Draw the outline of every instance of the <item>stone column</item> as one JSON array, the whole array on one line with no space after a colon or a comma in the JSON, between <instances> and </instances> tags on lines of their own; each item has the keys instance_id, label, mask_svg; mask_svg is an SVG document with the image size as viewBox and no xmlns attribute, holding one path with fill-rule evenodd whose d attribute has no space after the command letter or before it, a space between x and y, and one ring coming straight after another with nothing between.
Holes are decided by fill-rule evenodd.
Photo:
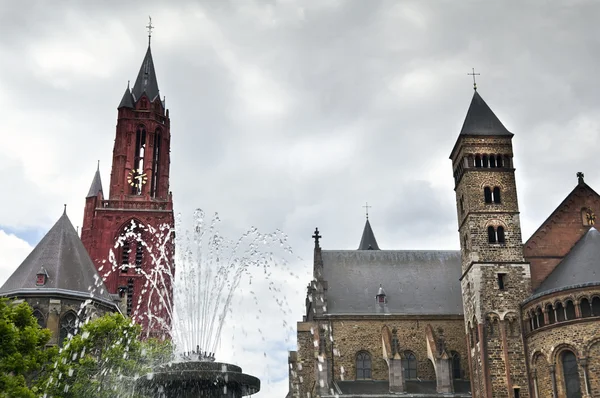
<instances>
[{"instance_id":1,"label":"stone column","mask_svg":"<svg viewBox=\"0 0 600 398\"><path fill-rule=\"evenodd\" d=\"M545 325L549 325L549 317L547 307L544 307L542 310L544 319L544 323Z\"/></svg>"},{"instance_id":2,"label":"stone column","mask_svg":"<svg viewBox=\"0 0 600 398\"><path fill-rule=\"evenodd\" d=\"M575 317L577 318L581 318L581 313L580 300L576 300L574 303L575 311Z\"/></svg>"},{"instance_id":3,"label":"stone column","mask_svg":"<svg viewBox=\"0 0 600 398\"><path fill-rule=\"evenodd\" d=\"M389 391L392 393L404 393L406 390L404 376L404 370L402 366L402 361L399 357L396 359L391 358L388 362L389 374Z\"/></svg>"},{"instance_id":4,"label":"stone column","mask_svg":"<svg viewBox=\"0 0 600 398\"><path fill-rule=\"evenodd\" d=\"M53 333L48 343L49 344L55 345L59 344L60 328L61 301L56 299L49 299L48 315L46 327Z\"/></svg>"},{"instance_id":5,"label":"stone column","mask_svg":"<svg viewBox=\"0 0 600 398\"><path fill-rule=\"evenodd\" d=\"M550 374L552 382L553 397L556 398L558 398L557 391L557 386L555 370L556 370L556 366L554 364L549 366Z\"/></svg>"},{"instance_id":6,"label":"stone column","mask_svg":"<svg viewBox=\"0 0 600 398\"><path fill-rule=\"evenodd\" d=\"M539 398L539 391L538 387L537 372L535 368L530 374L531 379L533 383L533 389L534 395L533 393L533 398Z\"/></svg>"},{"instance_id":7,"label":"stone column","mask_svg":"<svg viewBox=\"0 0 600 398\"><path fill-rule=\"evenodd\" d=\"M451 358L438 358L435 365L436 371L437 393L450 394L454 392L452 374L452 362Z\"/></svg>"},{"instance_id":8,"label":"stone column","mask_svg":"<svg viewBox=\"0 0 600 398\"><path fill-rule=\"evenodd\" d=\"M591 397L591 388L589 380L588 365L588 358L582 358L578 361L583 370L584 378L585 389L586 395L585 393L584 397Z\"/></svg>"}]
</instances>

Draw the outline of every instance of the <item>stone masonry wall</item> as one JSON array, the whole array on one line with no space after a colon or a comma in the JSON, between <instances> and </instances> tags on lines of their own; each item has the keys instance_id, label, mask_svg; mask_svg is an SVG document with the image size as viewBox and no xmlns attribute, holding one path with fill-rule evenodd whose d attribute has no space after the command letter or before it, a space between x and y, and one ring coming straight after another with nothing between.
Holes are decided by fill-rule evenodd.
<instances>
[{"instance_id":1,"label":"stone masonry wall","mask_svg":"<svg viewBox=\"0 0 600 398\"><path fill-rule=\"evenodd\" d=\"M296 363L291 363L292 368L290 373L293 379L295 371L295 379L289 382L298 386L298 397L310 397L313 392L315 384L315 357L314 338L311 331L316 326L311 322L298 322L297 329L297 344L298 348L296 356Z\"/></svg>"}]
</instances>

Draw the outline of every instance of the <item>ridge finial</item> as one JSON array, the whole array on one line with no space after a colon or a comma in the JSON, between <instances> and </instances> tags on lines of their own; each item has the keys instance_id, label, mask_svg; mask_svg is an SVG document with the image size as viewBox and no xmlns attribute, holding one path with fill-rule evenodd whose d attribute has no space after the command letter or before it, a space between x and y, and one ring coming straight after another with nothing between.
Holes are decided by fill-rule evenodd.
<instances>
[{"instance_id":1,"label":"ridge finial","mask_svg":"<svg viewBox=\"0 0 600 398\"><path fill-rule=\"evenodd\" d=\"M471 75L473 78L473 85L475 92L477 89L477 87L475 77L476 75L480 75L480 73L475 73L474 68L472 68L472 73L468 73L467 75Z\"/></svg>"},{"instance_id":2,"label":"ridge finial","mask_svg":"<svg viewBox=\"0 0 600 398\"><path fill-rule=\"evenodd\" d=\"M152 29L154 29L154 26L152 24L151 16L149 16L149 23L146 27L148 30L148 41L150 47L151 39Z\"/></svg>"}]
</instances>

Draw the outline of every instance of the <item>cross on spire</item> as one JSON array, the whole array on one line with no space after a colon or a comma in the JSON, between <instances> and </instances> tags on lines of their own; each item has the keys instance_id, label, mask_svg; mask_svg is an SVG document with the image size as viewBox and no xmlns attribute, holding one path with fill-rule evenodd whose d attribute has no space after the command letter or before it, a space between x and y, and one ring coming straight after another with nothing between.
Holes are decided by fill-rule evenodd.
<instances>
[{"instance_id":1,"label":"cross on spire","mask_svg":"<svg viewBox=\"0 0 600 398\"><path fill-rule=\"evenodd\" d=\"M369 208L373 207L371 206L370 205L369 207L368 202L366 202L365 206L361 206L366 209L366 217L367 221L369 217Z\"/></svg>"},{"instance_id":2,"label":"cross on spire","mask_svg":"<svg viewBox=\"0 0 600 398\"><path fill-rule=\"evenodd\" d=\"M150 46L151 39L152 29L154 29L154 26L152 24L151 18L149 15L149 24L145 27L148 29L148 33L149 45Z\"/></svg>"},{"instance_id":3,"label":"cross on spire","mask_svg":"<svg viewBox=\"0 0 600 398\"><path fill-rule=\"evenodd\" d=\"M473 82L474 90L477 90L477 87L475 77L476 75L480 75L480 73L475 73L474 68L472 68L472 73L468 73L467 75L471 75L473 78Z\"/></svg>"},{"instance_id":4,"label":"cross on spire","mask_svg":"<svg viewBox=\"0 0 600 398\"><path fill-rule=\"evenodd\" d=\"M319 239L323 237L319 234L318 228L316 228L314 233L312 237L314 240L315 238L315 248L319 248Z\"/></svg>"}]
</instances>

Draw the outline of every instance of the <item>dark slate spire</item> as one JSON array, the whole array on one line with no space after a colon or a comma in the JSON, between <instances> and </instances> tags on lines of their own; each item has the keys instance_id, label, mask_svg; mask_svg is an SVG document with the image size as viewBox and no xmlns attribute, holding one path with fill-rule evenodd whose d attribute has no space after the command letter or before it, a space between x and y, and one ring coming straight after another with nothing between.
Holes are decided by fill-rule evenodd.
<instances>
[{"instance_id":1,"label":"dark slate spire","mask_svg":"<svg viewBox=\"0 0 600 398\"><path fill-rule=\"evenodd\" d=\"M134 101L138 101L144 93L147 95L150 101L154 101L159 95L159 90L156 76L150 46L149 46L143 61L132 91Z\"/></svg>"},{"instance_id":2,"label":"dark slate spire","mask_svg":"<svg viewBox=\"0 0 600 398\"><path fill-rule=\"evenodd\" d=\"M117 109L124 108L134 108L134 104L128 81L128 84L121 101Z\"/></svg>"},{"instance_id":3,"label":"dark slate spire","mask_svg":"<svg viewBox=\"0 0 600 398\"><path fill-rule=\"evenodd\" d=\"M482 98L477 91L475 91L461 131L459 135L492 136L513 136L513 134L507 130L494 113Z\"/></svg>"},{"instance_id":4,"label":"dark slate spire","mask_svg":"<svg viewBox=\"0 0 600 398\"><path fill-rule=\"evenodd\" d=\"M98 167L93 179L93 180L86 198L92 197L96 197L99 192L103 192L102 184L101 179L99 168L99 160L98 163Z\"/></svg>"},{"instance_id":5,"label":"dark slate spire","mask_svg":"<svg viewBox=\"0 0 600 398\"><path fill-rule=\"evenodd\" d=\"M57 293L100 300L110 305L114 305L113 301L95 268L93 263L67 215L63 213L61 217L0 289L0 295L14 295L41 292L46 294ZM37 275L42 267L47 276L47 282L42 286L37 285Z\"/></svg>"},{"instance_id":6,"label":"dark slate spire","mask_svg":"<svg viewBox=\"0 0 600 398\"><path fill-rule=\"evenodd\" d=\"M588 231L573 247L570 251L536 290L535 295L539 296L540 294L591 283L600 283L600 268L599 264L600 254L600 232L592 226Z\"/></svg>"},{"instance_id":7,"label":"dark slate spire","mask_svg":"<svg viewBox=\"0 0 600 398\"><path fill-rule=\"evenodd\" d=\"M363 233L358 250L380 250L377 243L372 229L369 221L367 218Z\"/></svg>"}]
</instances>

